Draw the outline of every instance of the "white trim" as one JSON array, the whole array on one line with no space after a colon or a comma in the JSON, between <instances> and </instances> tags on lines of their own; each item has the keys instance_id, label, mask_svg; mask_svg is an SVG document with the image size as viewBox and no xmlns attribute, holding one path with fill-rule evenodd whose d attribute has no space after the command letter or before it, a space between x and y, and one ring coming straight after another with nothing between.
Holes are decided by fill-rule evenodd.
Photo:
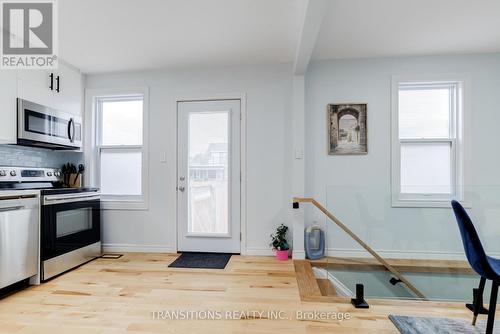
<instances>
[{"instance_id":1,"label":"white trim","mask_svg":"<svg viewBox=\"0 0 500 334\"><path fill-rule=\"evenodd\" d=\"M309 64L311 60L313 51L320 32L322 23L327 12L328 2L327 0L317 0L313 1L306 1L303 16L301 23L301 27L294 59L293 70L294 75L304 75L306 72Z\"/></svg>"},{"instance_id":2,"label":"white trim","mask_svg":"<svg viewBox=\"0 0 500 334\"><path fill-rule=\"evenodd\" d=\"M142 195L140 200L124 197L123 200L117 197L102 200L101 208L104 210L148 210L149 206L150 190L149 163L149 144L150 140L149 125L150 99L148 86L135 87L106 89L85 89L85 118L84 122L85 128L84 143L85 161L86 165L90 167L85 175L85 184L92 185L99 185L99 168L98 149L96 131L98 124L96 114L96 100L101 97L116 96L143 96L143 142L141 146L142 156ZM125 148L134 148L132 145ZM120 148L115 146L112 148Z\"/></svg>"},{"instance_id":3,"label":"white trim","mask_svg":"<svg viewBox=\"0 0 500 334\"><path fill-rule=\"evenodd\" d=\"M456 260L467 261L463 252L426 251L414 250L376 250L379 255L386 259L418 259L441 260ZM148 253L177 253L176 246L167 246L136 244L120 244L106 243L102 245L103 252L125 252ZM329 248L325 250L328 257L343 257L370 258L373 256L361 249ZM269 248L249 247L246 251L244 255L249 256L275 256L274 252ZM496 252L489 254L500 259L500 252ZM293 259L299 259L301 258L293 256ZM301 255L299 251L297 255Z\"/></svg>"},{"instance_id":4,"label":"white trim","mask_svg":"<svg viewBox=\"0 0 500 334\"><path fill-rule=\"evenodd\" d=\"M157 246L151 245L129 244L102 244L102 252L122 252L145 253L176 253L175 247L169 246Z\"/></svg>"},{"instance_id":5,"label":"white trim","mask_svg":"<svg viewBox=\"0 0 500 334\"><path fill-rule=\"evenodd\" d=\"M213 94L194 94L180 95L173 100L173 110L175 110L175 136L176 158L178 155L177 148L178 146L177 141L178 135L177 131L178 117L178 102L201 101L228 100L240 100L240 113L241 117L240 130L240 170L241 174L240 193L240 231L241 235L240 246L240 251L241 255L248 255L246 247L247 227L246 199L247 179L246 149L247 137L247 100L246 93L217 93ZM178 251L178 234L177 189L173 186L173 196L175 199L175 220L174 229L175 241L174 250ZM177 167L175 170L174 184L177 185Z\"/></svg>"},{"instance_id":6,"label":"white trim","mask_svg":"<svg viewBox=\"0 0 500 334\"><path fill-rule=\"evenodd\" d=\"M148 205L144 201L122 200L111 200L101 199L101 210L110 210L133 211L148 211Z\"/></svg>"},{"instance_id":7,"label":"white trim","mask_svg":"<svg viewBox=\"0 0 500 334\"><path fill-rule=\"evenodd\" d=\"M290 179L291 183L289 198L299 196L303 197L305 192L305 164L306 158L305 131L304 127L305 119L305 80L304 76L300 76L294 75L292 82L292 95L291 122L292 126L291 133L292 138L290 142L293 150L290 163L292 175ZM291 241L294 255L293 258L301 259L305 257L305 253L302 255L296 252L304 252L304 236L305 214L304 210L294 210L292 206L288 206L289 217L291 222L292 241Z\"/></svg>"},{"instance_id":8,"label":"white trim","mask_svg":"<svg viewBox=\"0 0 500 334\"><path fill-rule=\"evenodd\" d=\"M458 114L451 121L455 123L454 129L456 133L451 134L451 138L431 140L419 140L422 142L426 141L431 142L450 141L452 146L452 159L453 169L452 173L454 192L451 197L466 203L464 188L468 183L468 163L465 157L469 155L470 102L468 97L470 93L470 79L469 75L464 73L454 74L446 73L448 74L439 74L396 75L392 76L391 87L391 191L392 207L413 207L446 208L450 208L449 197L445 200L439 198L439 194L433 199L426 195L404 196L400 195L400 163L401 141L412 142L412 140L400 140L399 135L399 120L398 116L399 92L399 85L403 83L421 84L430 83L458 83L458 92L459 96L456 97ZM469 206L468 202L464 205Z\"/></svg>"},{"instance_id":9,"label":"white trim","mask_svg":"<svg viewBox=\"0 0 500 334\"><path fill-rule=\"evenodd\" d=\"M275 252L270 248L268 247L264 248L256 247L250 247L246 249L244 255L242 252L242 255L249 256L275 256ZM297 260L301 260L305 259L305 251L303 250L293 250L292 248L292 259Z\"/></svg>"},{"instance_id":10,"label":"white trim","mask_svg":"<svg viewBox=\"0 0 500 334\"><path fill-rule=\"evenodd\" d=\"M187 239L188 238L190 237L197 238L201 237L204 238L222 238L220 239L228 238L232 238L231 228L230 228L228 233L195 233L189 232L185 235Z\"/></svg>"},{"instance_id":11,"label":"white trim","mask_svg":"<svg viewBox=\"0 0 500 334\"><path fill-rule=\"evenodd\" d=\"M271 248L250 247L245 250L245 254L241 254L243 255L250 256L273 256L275 255Z\"/></svg>"},{"instance_id":12,"label":"white trim","mask_svg":"<svg viewBox=\"0 0 500 334\"><path fill-rule=\"evenodd\" d=\"M292 248L292 258L298 260L302 260L306 258L305 250L293 250Z\"/></svg>"},{"instance_id":13,"label":"white trim","mask_svg":"<svg viewBox=\"0 0 500 334\"><path fill-rule=\"evenodd\" d=\"M456 252L416 250L375 250L379 255L386 259L418 259L441 260L459 260L466 261L465 253L462 251ZM369 253L362 249L332 248L326 248L326 255L330 257L350 257L369 258L373 258ZM496 257L500 257L500 252L489 253L490 256Z\"/></svg>"}]
</instances>

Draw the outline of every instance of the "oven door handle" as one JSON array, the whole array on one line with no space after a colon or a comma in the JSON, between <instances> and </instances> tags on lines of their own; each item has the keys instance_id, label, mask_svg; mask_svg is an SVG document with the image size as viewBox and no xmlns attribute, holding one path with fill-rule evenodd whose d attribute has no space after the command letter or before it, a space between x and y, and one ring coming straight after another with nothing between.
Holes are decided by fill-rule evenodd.
<instances>
[{"instance_id":1,"label":"oven door handle","mask_svg":"<svg viewBox=\"0 0 500 334\"><path fill-rule=\"evenodd\" d=\"M98 193L93 193L88 195L70 196L64 195L66 196L60 196L56 195L52 196L45 196L43 199L43 205L50 205L66 203L72 203L76 202L89 201L100 200L100 194Z\"/></svg>"}]
</instances>

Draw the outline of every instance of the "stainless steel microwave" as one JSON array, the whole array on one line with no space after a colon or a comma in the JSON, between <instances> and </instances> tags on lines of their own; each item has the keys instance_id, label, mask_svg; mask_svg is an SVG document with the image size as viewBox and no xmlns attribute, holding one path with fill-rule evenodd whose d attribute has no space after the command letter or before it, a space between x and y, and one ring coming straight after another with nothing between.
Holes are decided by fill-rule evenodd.
<instances>
[{"instance_id":1,"label":"stainless steel microwave","mask_svg":"<svg viewBox=\"0 0 500 334\"><path fill-rule=\"evenodd\" d=\"M41 147L53 149L80 149L82 146L82 121L81 117L60 111L38 104L18 98L17 100L18 122L18 137L17 141L18 145Z\"/></svg>"}]
</instances>

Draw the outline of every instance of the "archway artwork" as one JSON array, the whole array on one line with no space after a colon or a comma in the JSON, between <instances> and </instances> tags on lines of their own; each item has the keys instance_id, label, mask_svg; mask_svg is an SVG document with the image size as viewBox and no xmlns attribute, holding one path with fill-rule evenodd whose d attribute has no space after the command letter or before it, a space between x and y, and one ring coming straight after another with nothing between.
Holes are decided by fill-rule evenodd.
<instances>
[{"instance_id":1,"label":"archway artwork","mask_svg":"<svg viewBox=\"0 0 500 334\"><path fill-rule=\"evenodd\" d=\"M367 104L330 104L327 107L328 119L329 155L335 155L362 154L367 154Z\"/></svg>"}]
</instances>

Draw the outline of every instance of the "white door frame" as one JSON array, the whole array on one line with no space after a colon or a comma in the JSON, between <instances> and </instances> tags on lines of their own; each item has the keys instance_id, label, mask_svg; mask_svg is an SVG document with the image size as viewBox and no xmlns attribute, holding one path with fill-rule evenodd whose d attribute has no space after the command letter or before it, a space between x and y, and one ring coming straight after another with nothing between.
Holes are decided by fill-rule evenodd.
<instances>
[{"instance_id":1,"label":"white door frame","mask_svg":"<svg viewBox=\"0 0 500 334\"><path fill-rule=\"evenodd\" d=\"M240 251L241 255L246 255L246 236L247 232L246 225L246 170L246 93L224 93L220 94L184 95L176 97L173 103L175 112L175 130L176 162L175 183L174 181L175 188L173 189L175 196L175 225L174 229L175 239L175 251L178 251L178 205L177 187L178 181L178 146L177 142L178 138L178 104L182 102L188 102L226 100L240 100L240 113L241 117L240 130L240 168L241 172L240 191L240 231L241 235L240 246Z\"/></svg>"}]
</instances>

